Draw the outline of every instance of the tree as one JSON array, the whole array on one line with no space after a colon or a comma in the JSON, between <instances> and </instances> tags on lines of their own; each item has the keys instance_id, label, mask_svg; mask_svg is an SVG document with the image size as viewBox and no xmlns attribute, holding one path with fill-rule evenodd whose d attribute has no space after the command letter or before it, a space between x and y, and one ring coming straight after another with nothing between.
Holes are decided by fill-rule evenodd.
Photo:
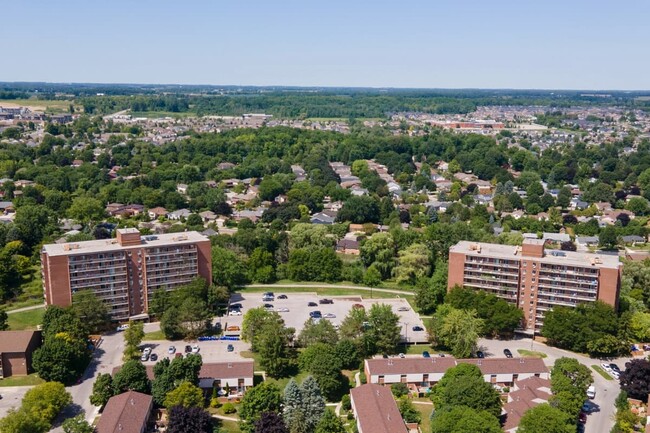
<instances>
[{"instance_id":1,"label":"tree","mask_svg":"<svg viewBox=\"0 0 650 433\"><path fill-rule=\"evenodd\" d=\"M26 411L26 410L11 408L5 417L0 420L0 432L5 433L44 433L50 430L51 425L42 418Z\"/></svg>"},{"instance_id":2,"label":"tree","mask_svg":"<svg viewBox=\"0 0 650 433\"><path fill-rule=\"evenodd\" d=\"M324 413L326 405L319 386L319 385L313 376L308 376L303 382L301 386L301 393L302 401L301 407L304 419L305 432L313 432L318 424Z\"/></svg>"},{"instance_id":3,"label":"tree","mask_svg":"<svg viewBox=\"0 0 650 433\"><path fill-rule=\"evenodd\" d=\"M373 264L382 275L382 279L390 277L392 269L395 263L395 256L396 246L392 235L388 233L377 233L363 242L360 248L360 257L365 266L369 267Z\"/></svg>"},{"instance_id":4,"label":"tree","mask_svg":"<svg viewBox=\"0 0 650 433\"><path fill-rule=\"evenodd\" d=\"M111 373L102 374L101 372L97 377L93 385L93 391L90 397L90 402L94 405L99 407L103 407L114 394L112 379Z\"/></svg>"},{"instance_id":5,"label":"tree","mask_svg":"<svg viewBox=\"0 0 650 433\"><path fill-rule=\"evenodd\" d=\"M556 361L551 371L551 390L553 395L549 400L550 405L559 409L566 413L573 419L577 416L585 399L587 389L593 382L593 378L588 367L581 364L574 358L569 358L563 357Z\"/></svg>"},{"instance_id":6,"label":"tree","mask_svg":"<svg viewBox=\"0 0 650 433\"><path fill-rule=\"evenodd\" d=\"M36 386L28 391L24 396L21 405L21 409L38 415L51 424L64 407L72 403L72 396L65 389L64 384L57 382L47 382Z\"/></svg>"},{"instance_id":7,"label":"tree","mask_svg":"<svg viewBox=\"0 0 650 433\"><path fill-rule=\"evenodd\" d=\"M110 324L110 319L106 305L102 302L92 290L83 290L73 294L73 305L72 307L77 316L82 320L87 328L90 332L97 333L107 329Z\"/></svg>"},{"instance_id":8,"label":"tree","mask_svg":"<svg viewBox=\"0 0 650 433\"><path fill-rule=\"evenodd\" d=\"M444 297L447 292L447 277L448 275L447 262L440 260L435 264L435 269L431 278L422 282L422 284L418 283L416 287L415 303L421 314L429 314L434 313L438 305L444 303Z\"/></svg>"},{"instance_id":9,"label":"tree","mask_svg":"<svg viewBox=\"0 0 650 433\"><path fill-rule=\"evenodd\" d=\"M174 406L169 411L169 420L167 428L167 433L212 433L213 431L211 415L203 409L198 407L191 407L187 408L182 406Z\"/></svg>"},{"instance_id":10,"label":"tree","mask_svg":"<svg viewBox=\"0 0 650 433\"><path fill-rule=\"evenodd\" d=\"M83 414L80 414L74 417L66 419L63 423L62 426L64 433L94 433L94 429L85 419Z\"/></svg>"},{"instance_id":11,"label":"tree","mask_svg":"<svg viewBox=\"0 0 650 433\"><path fill-rule=\"evenodd\" d=\"M436 410L431 420L431 433L465 433L469 432L478 433L501 433L502 430L498 420L495 416L485 411L479 411L466 407L461 406L451 408L447 410Z\"/></svg>"},{"instance_id":12,"label":"tree","mask_svg":"<svg viewBox=\"0 0 650 433\"><path fill-rule=\"evenodd\" d=\"M106 214L105 208L102 203L98 199L91 197L76 197L68 210L69 217L83 224L88 224L92 225L97 222L102 221Z\"/></svg>"},{"instance_id":13,"label":"tree","mask_svg":"<svg viewBox=\"0 0 650 433\"><path fill-rule=\"evenodd\" d=\"M421 423L421 416L420 412L416 409L411 401L408 397L404 396L398 399L398 408L402 417L406 423Z\"/></svg>"},{"instance_id":14,"label":"tree","mask_svg":"<svg viewBox=\"0 0 650 433\"><path fill-rule=\"evenodd\" d=\"M254 433L289 433L280 415L274 412L263 412L258 419L254 422Z\"/></svg>"},{"instance_id":15,"label":"tree","mask_svg":"<svg viewBox=\"0 0 650 433\"><path fill-rule=\"evenodd\" d=\"M62 332L53 337L46 337L45 342L42 347L36 350L33 356L33 367L43 380L61 382L65 384L71 384L83 373L90 359L85 340L81 340L73 337L66 333Z\"/></svg>"},{"instance_id":16,"label":"tree","mask_svg":"<svg viewBox=\"0 0 650 433\"><path fill-rule=\"evenodd\" d=\"M618 239L615 227L611 226L607 226L600 231L599 238L599 246L600 246L606 249L615 249L618 243Z\"/></svg>"},{"instance_id":17,"label":"tree","mask_svg":"<svg viewBox=\"0 0 650 433\"><path fill-rule=\"evenodd\" d=\"M166 339L171 340L177 340L183 337L183 329L181 325L181 321L179 315L178 308L172 306L165 311L162 315L160 322L160 328L164 335Z\"/></svg>"},{"instance_id":18,"label":"tree","mask_svg":"<svg viewBox=\"0 0 650 433\"><path fill-rule=\"evenodd\" d=\"M224 286L230 289L243 285L247 282L247 269L245 264L239 255L228 249L220 247L213 247L212 252L212 256L213 284L219 286Z\"/></svg>"},{"instance_id":19,"label":"tree","mask_svg":"<svg viewBox=\"0 0 650 433\"><path fill-rule=\"evenodd\" d=\"M485 322L477 317L476 311L472 310L461 310L449 307L443 309L439 308L431 323L431 331L436 342L451 349L453 355L458 358L467 358L475 351L477 342Z\"/></svg>"},{"instance_id":20,"label":"tree","mask_svg":"<svg viewBox=\"0 0 650 433\"><path fill-rule=\"evenodd\" d=\"M625 371L622 372L620 376L620 381L621 389L627 392L630 397L638 399L647 402L650 391L650 361L646 359L634 359L627 363Z\"/></svg>"},{"instance_id":21,"label":"tree","mask_svg":"<svg viewBox=\"0 0 650 433\"><path fill-rule=\"evenodd\" d=\"M308 248L330 248L334 247L336 241L335 238L330 235L327 226L318 224L298 223L291 230L289 234L289 246L290 250Z\"/></svg>"},{"instance_id":22,"label":"tree","mask_svg":"<svg viewBox=\"0 0 650 433\"><path fill-rule=\"evenodd\" d=\"M284 403L283 416L287 427L292 431L292 425L303 422L302 403L302 395L301 388L296 381L292 378L285 387L284 392Z\"/></svg>"},{"instance_id":23,"label":"tree","mask_svg":"<svg viewBox=\"0 0 650 433\"><path fill-rule=\"evenodd\" d=\"M280 391L275 384L268 382L262 382L247 391L242 400L241 407L239 413L242 421L241 426L242 430L246 432L250 432L254 431L254 425L264 412L273 412L277 413L281 410L283 401Z\"/></svg>"},{"instance_id":24,"label":"tree","mask_svg":"<svg viewBox=\"0 0 650 433\"><path fill-rule=\"evenodd\" d=\"M359 365L359 357L356 346L352 340L345 338L347 339L342 339L336 344L335 351L337 357L341 362L342 368L349 369L353 369Z\"/></svg>"},{"instance_id":25,"label":"tree","mask_svg":"<svg viewBox=\"0 0 650 433\"><path fill-rule=\"evenodd\" d=\"M293 328L285 328L283 323L268 324L256 338L258 350L260 357L260 364L265 371L267 375L273 378L283 377L287 375L293 364L294 357L293 352L288 346L293 336Z\"/></svg>"},{"instance_id":26,"label":"tree","mask_svg":"<svg viewBox=\"0 0 650 433\"><path fill-rule=\"evenodd\" d=\"M315 433L346 433L345 427L338 416L331 410L327 409L324 413L319 422L316 428Z\"/></svg>"},{"instance_id":27,"label":"tree","mask_svg":"<svg viewBox=\"0 0 650 433\"><path fill-rule=\"evenodd\" d=\"M461 376L452 379L447 383L437 395L438 399L437 409L442 409L446 407L466 406L476 410L484 410L494 415L495 417L500 415L501 411L501 402L499 394L494 388L481 377L469 376Z\"/></svg>"},{"instance_id":28,"label":"tree","mask_svg":"<svg viewBox=\"0 0 650 433\"><path fill-rule=\"evenodd\" d=\"M380 211L378 201L369 196L351 196L345 203L337 215L337 222L349 221L358 224L369 223L379 223Z\"/></svg>"},{"instance_id":29,"label":"tree","mask_svg":"<svg viewBox=\"0 0 650 433\"><path fill-rule=\"evenodd\" d=\"M310 317L305 323L301 332L298 337L298 343L303 347L307 347L312 344L317 343L325 343L333 345L337 344L338 338L337 330L329 320L320 320L316 322Z\"/></svg>"},{"instance_id":30,"label":"tree","mask_svg":"<svg viewBox=\"0 0 650 433\"><path fill-rule=\"evenodd\" d=\"M115 394L119 394L131 390L143 393L148 394L150 390L150 382L147 375L145 366L138 360L128 360L123 365L119 371L113 376L113 386Z\"/></svg>"},{"instance_id":31,"label":"tree","mask_svg":"<svg viewBox=\"0 0 650 433\"><path fill-rule=\"evenodd\" d=\"M0 308L0 331L4 331L9 329L8 322L8 316L6 311L2 308Z\"/></svg>"},{"instance_id":32,"label":"tree","mask_svg":"<svg viewBox=\"0 0 650 433\"><path fill-rule=\"evenodd\" d=\"M275 279L275 260L272 253L261 247L256 247L250 255L248 263L249 273L248 277L251 281L265 284L273 282Z\"/></svg>"},{"instance_id":33,"label":"tree","mask_svg":"<svg viewBox=\"0 0 650 433\"><path fill-rule=\"evenodd\" d=\"M428 275L430 270L429 251L427 247L423 244L416 243L411 245L404 250L398 253L397 265L393 270L397 283L406 283L413 284L417 279Z\"/></svg>"},{"instance_id":34,"label":"tree","mask_svg":"<svg viewBox=\"0 0 650 433\"><path fill-rule=\"evenodd\" d=\"M519 423L519 427L517 431L523 433L575 433L575 423L569 415L562 411L545 403L543 403L532 408L525 412Z\"/></svg>"},{"instance_id":35,"label":"tree","mask_svg":"<svg viewBox=\"0 0 650 433\"><path fill-rule=\"evenodd\" d=\"M249 309L243 317L242 330L241 336L243 340L251 343L251 347L254 353L258 350L258 345L256 339L265 327L270 324L283 324L283 320L277 312L269 311L261 307Z\"/></svg>"},{"instance_id":36,"label":"tree","mask_svg":"<svg viewBox=\"0 0 650 433\"><path fill-rule=\"evenodd\" d=\"M195 407L203 408L204 404L203 392L200 388L189 382L184 381L175 389L168 393L164 401L164 406L168 408L168 409L175 406L182 406L186 408Z\"/></svg>"},{"instance_id":37,"label":"tree","mask_svg":"<svg viewBox=\"0 0 650 433\"><path fill-rule=\"evenodd\" d=\"M400 330L399 317L394 313L389 305L383 304L373 304L368 315L369 329L369 336L375 343L376 352L387 354L392 354L397 352L397 347L400 341Z\"/></svg>"},{"instance_id":38,"label":"tree","mask_svg":"<svg viewBox=\"0 0 650 433\"><path fill-rule=\"evenodd\" d=\"M129 327L124 332L125 347L123 355L123 360L127 361L130 360L137 360L140 356L139 346L144 336L144 326L143 322L130 322Z\"/></svg>"},{"instance_id":39,"label":"tree","mask_svg":"<svg viewBox=\"0 0 650 433\"><path fill-rule=\"evenodd\" d=\"M56 226L56 219L53 213L43 205L25 205L17 208L14 224L18 237L27 247L31 249L40 243L44 238L55 230Z\"/></svg>"}]
</instances>

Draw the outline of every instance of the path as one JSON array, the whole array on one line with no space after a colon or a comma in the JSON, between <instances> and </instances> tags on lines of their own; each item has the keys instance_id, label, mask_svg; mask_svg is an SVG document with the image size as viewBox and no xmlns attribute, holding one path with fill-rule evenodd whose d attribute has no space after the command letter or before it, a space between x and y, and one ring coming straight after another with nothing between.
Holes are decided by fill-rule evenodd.
<instances>
[{"instance_id":1,"label":"path","mask_svg":"<svg viewBox=\"0 0 650 433\"><path fill-rule=\"evenodd\" d=\"M258 288L309 288L313 289L318 288L331 288L348 289L366 291L373 291L387 293L399 294L411 296L415 295L415 293L411 291L392 289L375 288L362 286L346 285L324 284L295 284L254 284L246 285L243 287Z\"/></svg>"},{"instance_id":2,"label":"path","mask_svg":"<svg viewBox=\"0 0 650 433\"><path fill-rule=\"evenodd\" d=\"M47 305L43 304L40 304L38 305L24 307L12 310L6 311L7 314L19 313L21 312L33 310L43 308Z\"/></svg>"},{"instance_id":3,"label":"path","mask_svg":"<svg viewBox=\"0 0 650 433\"><path fill-rule=\"evenodd\" d=\"M222 420L227 421L239 422L240 420L237 418L220 415L216 414L212 414L212 417L218 419Z\"/></svg>"}]
</instances>

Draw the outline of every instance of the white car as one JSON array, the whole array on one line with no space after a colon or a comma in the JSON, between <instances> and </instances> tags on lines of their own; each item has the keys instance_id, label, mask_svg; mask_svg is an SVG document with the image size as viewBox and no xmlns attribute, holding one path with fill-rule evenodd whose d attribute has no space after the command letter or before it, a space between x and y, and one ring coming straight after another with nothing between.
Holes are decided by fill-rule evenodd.
<instances>
[{"instance_id":1,"label":"white car","mask_svg":"<svg viewBox=\"0 0 650 433\"><path fill-rule=\"evenodd\" d=\"M397 311L402 312L410 311L409 310L409 308L405 306L404 306L397 308Z\"/></svg>"},{"instance_id":2,"label":"white car","mask_svg":"<svg viewBox=\"0 0 650 433\"><path fill-rule=\"evenodd\" d=\"M191 348L191 353L195 354L199 352L200 350L199 346L195 344Z\"/></svg>"},{"instance_id":3,"label":"white car","mask_svg":"<svg viewBox=\"0 0 650 433\"><path fill-rule=\"evenodd\" d=\"M129 329L129 324L122 324L124 325L120 325L115 329L119 332L120 331L124 331L128 329Z\"/></svg>"},{"instance_id":4,"label":"white car","mask_svg":"<svg viewBox=\"0 0 650 433\"><path fill-rule=\"evenodd\" d=\"M607 363L601 363L601 365L602 369L606 371L607 373L611 374L612 372L612 370L609 364Z\"/></svg>"},{"instance_id":5,"label":"white car","mask_svg":"<svg viewBox=\"0 0 650 433\"><path fill-rule=\"evenodd\" d=\"M152 349L150 347L146 347L143 351L143 354L145 354L149 355L151 353Z\"/></svg>"},{"instance_id":6,"label":"white car","mask_svg":"<svg viewBox=\"0 0 650 433\"><path fill-rule=\"evenodd\" d=\"M241 316L242 314L241 310L237 309L233 309L235 310L230 310L228 314L230 316Z\"/></svg>"},{"instance_id":7,"label":"white car","mask_svg":"<svg viewBox=\"0 0 650 433\"><path fill-rule=\"evenodd\" d=\"M326 313L322 316L325 318L329 318L328 319L332 318L336 318L336 315L333 313Z\"/></svg>"},{"instance_id":8,"label":"white car","mask_svg":"<svg viewBox=\"0 0 650 433\"><path fill-rule=\"evenodd\" d=\"M276 312L288 312L290 311L289 308L285 307L280 307L276 309Z\"/></svg>"}]
</instances>

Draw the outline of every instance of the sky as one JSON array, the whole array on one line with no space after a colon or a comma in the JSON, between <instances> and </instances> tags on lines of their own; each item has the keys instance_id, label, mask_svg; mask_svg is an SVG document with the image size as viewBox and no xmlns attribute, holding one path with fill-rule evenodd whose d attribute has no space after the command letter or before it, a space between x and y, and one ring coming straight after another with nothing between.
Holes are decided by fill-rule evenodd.
<instances>
[{"instance_id":1,"label":"sky","mask_svg":"<svg viewBox=\"0 0 650 433\"><path fill-rule=\"evenodd\" d=\"M650 90L650 1L646 0L479 0L344 0L227 0L58 0L0 1L1 22L0 81L245 85L439 88L468 88Z\"/></svg>"}]
</instances>

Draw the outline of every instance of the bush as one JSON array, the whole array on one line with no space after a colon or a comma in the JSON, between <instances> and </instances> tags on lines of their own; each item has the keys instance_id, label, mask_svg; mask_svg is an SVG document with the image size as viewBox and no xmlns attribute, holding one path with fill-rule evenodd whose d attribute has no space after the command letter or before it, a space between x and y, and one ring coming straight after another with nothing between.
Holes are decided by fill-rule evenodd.
<instances>
[{"instance_id":1,"label":"bush","mask_svg":"<svg viewBox=\"0 0 650 433\"><path fill-rule=\"evenodd\" d=\"M225 403L222 407L222 410L224 414L232 414L238 412L233 404L228 402L229 403Z\"/></svg>"},{"instance_id":2,"label":"bush","mask_svg":"<svg viewBox=\"0 0 650 433\"><path fill-rule=\"evenodd\" d=\"M219 408L223 405L219 402L218 398L213 397L210 401L210 407L213 408Z\"/></svg>"},{"instance_id":3,"label":"bush","mask_svg":"<svg viewBox=\"0 0 650 433\"><path fill-rule=\"evenodd\" d=\"M343 396L341 400L341 409L345 411L350 411L351 409L351 403L350 396L351 395L347 394Z\"/></svg>"},{"instance_id":4,"label":"bush","mask_svg":"<svg viewBox=\"0 0 650 433\"><path fill-rule=\"evenodd\" d=\"M409 391L408 387L405 383L399 382L401 383L396 383L391 385L391 391L393 395L397 398L399 398L403 396L408 395Z\"/></svg>"},{"instance_id":5,"label":"bush","mask_svg":"<svg viewBox=\"0 0 650 433\"><path fill-rule=\"evenodd\" d=\"M365 373L366 372L361 372L360 375L360 381L362 384L366 384L367 383L367 379Z\"/></svg>"}]
</instances>

